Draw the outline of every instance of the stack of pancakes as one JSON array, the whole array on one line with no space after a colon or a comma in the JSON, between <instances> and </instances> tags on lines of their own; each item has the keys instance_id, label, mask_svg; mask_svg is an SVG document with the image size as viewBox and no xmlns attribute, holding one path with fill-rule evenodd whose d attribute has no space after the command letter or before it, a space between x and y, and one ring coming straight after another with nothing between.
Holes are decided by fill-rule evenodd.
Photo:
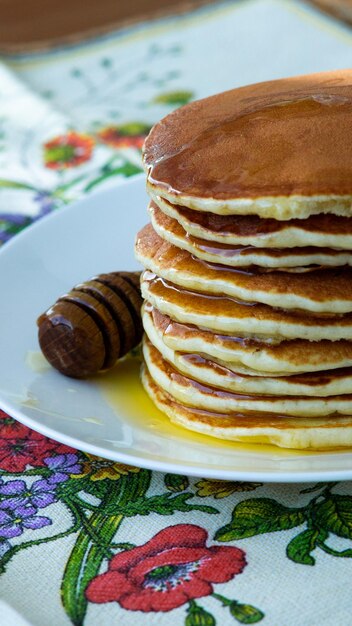
<instances>
[{"instance_id":1,"label":"stack of pancakes","mask_svg":"<svg viewBox=\"0 0 352 626\"><path fill-rule=\"evenodd\" d=\"M195 431L237 441L270 443L289 448L330 448L352 446L352 73L346 70L267 82L226 92L191 104L172 113L155 126L146 140L144 151L151 223L137 235L136 256L146 269L142 276L143 320L145 332L143 382L151 398L173 421Z\"/></svg>"}]
</instances>

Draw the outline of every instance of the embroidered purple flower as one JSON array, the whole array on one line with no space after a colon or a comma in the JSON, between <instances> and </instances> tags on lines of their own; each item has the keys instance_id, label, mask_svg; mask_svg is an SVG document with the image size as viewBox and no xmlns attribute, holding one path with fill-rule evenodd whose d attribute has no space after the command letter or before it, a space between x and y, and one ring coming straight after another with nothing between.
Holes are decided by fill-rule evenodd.
<instances>
[{"instance_id":1,"label":"embroidered purple flower","mask_svg":"<svg viewBox=\"0 0 352 626\"><path fill-rule=\"evenodd\" d=\"M49 518L36 515L36 508L29 506L25 507L19 507L13 510L12 509L0 510L0 537L2 538L9 539L20 535L27 529L35 530L51 524L52 522Z\"/></svg>"},{"instance_id":2,"label":"embroidered purple flower","mask_svg":"<svg viewBox=\"0 0 352 626\"><path fill-rule=\"evenodd\" d=\"M37 219L49 213L56 208L55 200L52 195L49 191L42 190L38 191L34 197L34 201L39 205L40 211L39 215L34 219Z\"/></svg>"},{"instance_id":3,"label":"embroidered purple flower","mask_svg":"<svg viewBox=\"0 0 352 626\"><path fill-rule=\"evenodd\" d=\"M55 486L46 479L36 480L30 487L22 480L12 480L0 485L0 509L6 509L8 508L13 510L25 506L30 505L39 508L44 508L51 504L57 500L55 493Z\"/></svg>"},{"instance_id":4,"label":"embroidered purple flower","mask_svg":"<svg viewBox=\"0 0 352 626\"><path fill-rule=\"evenodd\" d=\"M68 454L61 454L46 458L44 461L45 465L54 473L48 478L48 482L53 485L67 480L71 474L80 474L82 470L81 464L78 463L78 455L70 453Z\"/></svg>"}]
</instances>

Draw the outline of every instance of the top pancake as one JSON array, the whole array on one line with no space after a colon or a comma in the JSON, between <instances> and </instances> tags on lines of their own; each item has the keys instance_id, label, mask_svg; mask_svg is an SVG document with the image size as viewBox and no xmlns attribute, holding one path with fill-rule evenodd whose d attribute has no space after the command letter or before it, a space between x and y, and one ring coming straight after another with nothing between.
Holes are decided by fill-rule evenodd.
<instances>
[{"instance_id":1,"label":"top pancake","mask_svg":"<svg viewBox=\"0 0 352 626\"><path fill-rule=\"evenodd\" d=\"M262 217L284 220L320 213L331 213L348 216L352 215L352 161L351 138L352 104L352 70L342 70L266 82L236 89L192 103L173 112L154 127L145 142L144 161L148 174L148 184L153 193L159 195L176 204L220 214L256 214Z\"/></svg>"}]
</instances>

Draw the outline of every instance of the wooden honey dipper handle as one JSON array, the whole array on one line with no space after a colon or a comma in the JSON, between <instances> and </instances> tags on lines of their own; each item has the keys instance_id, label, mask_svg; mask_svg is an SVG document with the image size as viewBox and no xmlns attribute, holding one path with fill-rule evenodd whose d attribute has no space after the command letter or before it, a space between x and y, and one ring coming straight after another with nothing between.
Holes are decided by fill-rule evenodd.
<instances>
[{"instance_id":1,"label":"wooden honey dipper handle","mask_svg":"<svg viewBox=\"0 0 352 626\"><path fill-rule=\"evenodd\" d=\"M60 297L55 304L37 319L39 344L44 355L51 365L65 375L75 378L85 378L95 374L99 371L112 367L118 359L126 354L142 340L142 326L140 310L142 305L142 298L140 292L140 272L114 272L99 275L75 287L68 293Z\"/></svg>"}]
</instances>

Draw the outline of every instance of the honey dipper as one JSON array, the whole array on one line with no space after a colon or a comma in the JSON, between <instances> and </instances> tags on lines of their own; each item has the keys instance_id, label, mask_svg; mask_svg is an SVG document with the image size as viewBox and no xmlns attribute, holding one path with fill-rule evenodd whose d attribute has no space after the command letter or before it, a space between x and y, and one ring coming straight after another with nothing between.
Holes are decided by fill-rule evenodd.
<instances>
[{"instance_id":1,"label":"honey dipper","mask_svg":"<svg viewBox=\"0 0 352 626\"><path fill-rule=\"evenodd\" d=\"M118 359L126 354L142 340L142 325L140 311L142 303L139 284L140 272L113 272L99 275L74 287L70 292L58 298L54 305L37 319L39 344L44 355L52 366L67 376L75 378L86 378L102 370L112 367Z\"/></svg>"}]
</instances>

